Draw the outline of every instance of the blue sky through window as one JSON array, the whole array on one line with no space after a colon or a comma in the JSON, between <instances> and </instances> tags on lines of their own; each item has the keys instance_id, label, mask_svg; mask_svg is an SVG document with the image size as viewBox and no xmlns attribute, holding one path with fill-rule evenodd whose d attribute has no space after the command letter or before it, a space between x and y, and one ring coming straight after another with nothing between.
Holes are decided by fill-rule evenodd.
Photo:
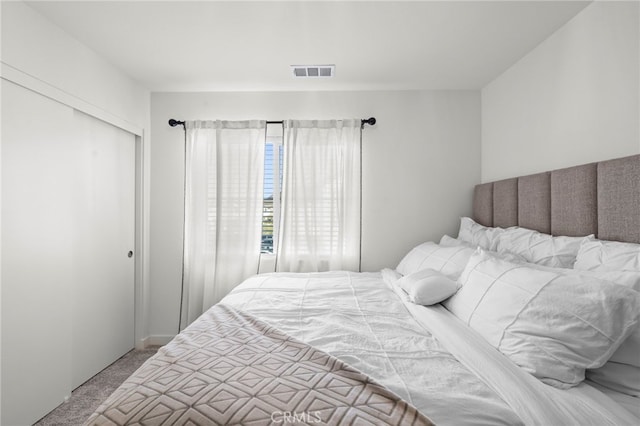
<instances>
[{"instance_id":1,"label":"blue sky through window","mask_svg":"<svg viewBox=\"0 0 640 426\"><path fill-rule=\"evenodd\" d=\"M273 187L274 183L273 174L273 163L274 149L274 145L268 142L265 147L265 159L264 182L264 197L265 199L273 197Z\"/></svg>"}]
</instances>

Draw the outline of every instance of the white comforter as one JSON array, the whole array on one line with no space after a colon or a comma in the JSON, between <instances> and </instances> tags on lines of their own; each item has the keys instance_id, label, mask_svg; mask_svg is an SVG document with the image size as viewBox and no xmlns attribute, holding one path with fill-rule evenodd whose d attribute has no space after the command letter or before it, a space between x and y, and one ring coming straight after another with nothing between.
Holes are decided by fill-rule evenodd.
<instances>
[{"instance_id":1,"label":"white comforter","mask_svg":"<svg viewBox=\"0 0 640 426\"><path fill-rule=\"evenodd\" d=\"M383 281L379 273L364 273L333 272L318 274L269 274L249 278L221 302L244 310L300 340L333 355L373 378L413 405L439 425L516 425L522 423L512 410L492 391L472 373L465 368L428 333L408 312L403 303Z\"/></svg>"},{"instance_id":2,"label":"white comforter","mask_svg":"<svg viewBox=\"0 0 640 426\"><path fill-rule=\"evenodd\" d=\"M586 384L578 390L559 391L543 384L514 365L492 348L488 348L449 318L450 314L443 308L426 308L409 304L384 281L380 273L329 272L310 274L268 274L252 277L240 285L221 302L246 311L300 340L333 355L368 375L412 404L439 425L598 424L635 424L638 420L608 398ZM438 340L428 331L430 322L437 325Z\"/></svg>"}]
</instances>

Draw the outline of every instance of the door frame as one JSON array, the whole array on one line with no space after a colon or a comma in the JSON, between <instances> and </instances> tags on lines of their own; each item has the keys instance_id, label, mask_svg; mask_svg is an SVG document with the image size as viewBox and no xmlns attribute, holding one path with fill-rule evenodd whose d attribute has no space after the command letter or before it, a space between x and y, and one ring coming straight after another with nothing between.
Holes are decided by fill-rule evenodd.
<instances>
[{"instance_id":1,"label":"door frame","mask_svg":"<svg viewBox=\"0 0 640 426\"><path fill-rule=\"evenodd\" d=\"M150 160L149 141L144 129L124 119L114 115L82 99L61 90L47 83L21 71L5 63L0 63L0 78L15 84L126 131L135 136L135 245L134 258L135 262L134 271L134 335L136 349L144 349L148 344L148 319L149 271L149 256L150 192L149 188L150 176Z\"/></svg>"}]
</instances>

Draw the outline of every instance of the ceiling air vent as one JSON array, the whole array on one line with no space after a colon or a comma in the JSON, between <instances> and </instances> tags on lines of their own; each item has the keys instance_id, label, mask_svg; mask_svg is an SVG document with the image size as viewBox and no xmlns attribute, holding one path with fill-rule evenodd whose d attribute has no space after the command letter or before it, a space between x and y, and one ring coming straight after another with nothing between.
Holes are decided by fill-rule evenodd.
<instances>
[{"instance_id":1,"label":"ceiling air vent","mask_svg":"<svg viewBox=\"0 0 640 426\"><path fill-rule=\"evenodd\" d=\"M292 65L291 68L295 77L332 77L335 72L335 65Z\"/></svg>"}]
</instances>

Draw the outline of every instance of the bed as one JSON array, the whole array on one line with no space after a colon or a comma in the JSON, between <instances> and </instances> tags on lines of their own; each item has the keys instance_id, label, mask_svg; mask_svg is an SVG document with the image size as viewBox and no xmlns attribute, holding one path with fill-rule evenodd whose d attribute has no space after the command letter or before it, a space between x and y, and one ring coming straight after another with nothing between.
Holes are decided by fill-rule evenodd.
<instances>
[{"instance_id":1,"label":"bed","mask_svg":"<svg viewBox=\"0 0 640 426\"><path fill-rule=\"evenodd\" d=\"M249 278L161 349L113 393L88 420L86 425L263 424L572 425L640 425L640 326L640 155L478 185L474 189L473 216L462 219L458 238L444 236L439 242L425 242L411 249L395 268L374 273L334 272L299 274L264 274Z\"/></svg>"}]
</instances>

